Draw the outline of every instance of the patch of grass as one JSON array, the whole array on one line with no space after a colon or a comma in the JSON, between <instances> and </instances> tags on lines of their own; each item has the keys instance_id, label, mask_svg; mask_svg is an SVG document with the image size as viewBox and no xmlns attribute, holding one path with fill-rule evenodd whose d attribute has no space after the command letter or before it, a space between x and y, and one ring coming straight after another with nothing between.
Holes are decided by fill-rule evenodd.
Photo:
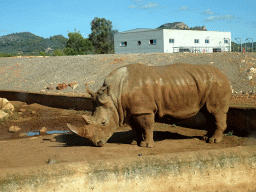
<instances>
[{"instance_id":1,"label":"patch of grass","mask_svg":"<svg viewBox=\"0 0 256 192\"><path fill-rule=\"evenodd\" d=\"M227 132L229 133L223 134L226 136L233 136L234 132L232 131Z\"/></svg>"}]
</instances>

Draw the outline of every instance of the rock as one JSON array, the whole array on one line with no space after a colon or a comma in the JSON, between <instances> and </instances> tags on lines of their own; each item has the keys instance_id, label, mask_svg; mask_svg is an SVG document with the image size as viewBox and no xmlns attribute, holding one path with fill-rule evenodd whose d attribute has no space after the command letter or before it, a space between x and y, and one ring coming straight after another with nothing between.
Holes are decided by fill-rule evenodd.
<instances>
[{"instance_id":1,"label":"rock","mask_svg":"<svg viewBox=\"0 0 256 192\"><path fill-rule=\"evenodd\" d=\"M37 113L34 109L31 113L32 115L33 113L33 115Z\"/></svg>"},{"instance_id":2,"label":"rock","mask_svg":"<svg viewBox=\"0 0 256 192\"><path fill-rule=\"evenodd\" d=\"M53 86L49 86L45 88L48 90L54 90L54 87Z\"/></svg>"},{"instance_id":3,"label":"rock","mask_svg":"<svg viewBox=\"0 0 256 192\"><path fill-rule=\"evenodd\" d=\"M76 82L78 81L75 81L68 84L69 87L70 85L70 87L78 83Z\"/></svg>"},{"instance_id":4,"label":"rock","mask_svg":"<svg viewBox=\"0 0 256 192\"><path fill-rule=\"evenodd\" d=\"M49 164L55 164L57 162L55 160L50 157L47 162Z\"/></svg>"},{"instance_id":5,"label":"rock","mask_svg":"<svg viewBox=\"0 0 256 192\"><path fill-rule=\"evenodd\" d=\"M245 60L241 60L241 62L245 62Z\"/></svg>"},{"instance_id":6,"label":"rock","mask_svg":"<svg viewBox=\"0 0 256 192\"><path fill-rule=\"evenodd\" d=\"M26 112L26 109L22 108L18 111L21 112Z\"/></svg>"},{"instance_id":7,"label":"rock","mask_svg":"<svg viewBox=\"0 0 256 192\"><path fill-rule=\"evenodd\" d=\"M40 93L45 93L46 91L45 90L41 90Z\"/></svg>"},{"instance_id":8,"label":"rock","mask_svg":"<svg viewBox=\"0 0 256 192\"><path fill-rule=\"evenodd\" d=\"M0 111L0 119L2 119L9 116L9 114L1 110Z\"/></svg>"},{"instance_id":9,"label":"rock","mask_svg":"<svg viewBox=\"0 0 256 192\"><path fill-rule=\"evenodd\" d=\"M7 111L5 112L10 111L10 112L14 111L14 106L5 98L0 98L0 110Z\"/></svg>"},{"instance_id":10,"label":"rock","mask_svg":"<svg viewBox=\"0 0 256 192\"><path fill-rule=\"evenodd\" d=\"M67 88L69 86L65 83L59 83L56 88L58 90L62 90Z\"/></svg>"},{"instance_id":11,"label":"rock","mask_svg":"<svg viewBox=\"0 0 256 192\"><path fill-rule=\"evenodd\" d=\"M248 72L251 73L256 73L256 68L250 68Z\"/></svg>"},{"instance_id":12,"label":"rock","mask_svg":"<svg viewBox=\"0 0 256 192\"><path fill-rule=\"evenodd\" d=\"M21 130L21 128L17 126L11 126L8 131L11 133L15 133Z\"/></svg>"},{"instance_id":13,"label":"rock","mask_svg":"<svg viewBox=\"0 0 256 192\"><path fill-rule=\"evenodd\" d=\"M76 89L78 86L78 84L75 84L71 86L72 89Z\"/></svg>"},{"instance_id":14,"label":"rock","mask_svg":"<svg viewBox=\"0 0 256 192\"><path fill-rule=\"evenodd\" d=\"M249 75L248 77L247 75L247 78L249 81L253 79L253 76Z\"/></svg>"},{"instance_id":15,"label":"rock","mask_svg":"<svg viewBox=\"0 0 256 192\"><path fill-rule=\"evenodd\" d=\"M42 127L39 132L39 135L46 135L47 128L46 127Z\"/></svg>"}]
</instances>

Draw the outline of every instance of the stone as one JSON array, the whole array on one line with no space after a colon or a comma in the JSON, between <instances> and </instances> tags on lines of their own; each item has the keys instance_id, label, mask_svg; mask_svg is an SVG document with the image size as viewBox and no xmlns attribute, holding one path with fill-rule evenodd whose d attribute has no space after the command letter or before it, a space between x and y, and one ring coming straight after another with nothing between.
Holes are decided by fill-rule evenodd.
<instances>
[{"instance_id":1,"label":"stone","mask_svg":"<svg viewBox=\"0 0 256 192\"><path fill-rule=\"evenodd\" d=\"M62 90L67 88L68 86L68 84L64 83L59 83L56 88L58 90Z\"/></svg>"},{"instance_id":2,"label":"stone","mask_svg":"<svg viewBox=\"0 0 256 192\"><path fill-rule=\"evenodd\" d=\"M253 76L249 75L248 77L247 75L247 78L249 81L253 79Z\"/></svg>"},{"instance_id":3,"label":"stone","mask_svg":"<svg viewBox=\"0 0 256 192\"><path fill-rule=\"evenodd\" d=\"M26 112L26 109L22 108L18 111L21 112Z\"/></svg>"},{"instance_id":4,"label":"stone","mask_svg":"<svg viewBox=\"0 0 256 192\"><path fill-rule=\"evenodd\" d=\"M21 128L17 126L11 126L8 131L11 133L15 133L21 130Z\"/></svg>"},{"instance_id":5,"label":"stone","mask_svg":"<svg viewBox=\"0 0 256 192\"><path fill-rule=\"evenodd\" d=\"M77 84L77 81L75 81L70 83L67 85L71 87L76 84Z\"/></svg>"},{"instance_id":6,"label":"stone","mask_svg":"<svg viewBox=\"0 0 256 192\"><path fill-rule=\"evenodd\" d=\"M54 87L53 86L49 86L45 88L48 90L54 90Z\"/></svg>"},{"instance_id":7,"label":"stone","mask_svg":"<svg viewBox=\"0 0 256 192\"><path fill-rule=\"evenodd\" d=\"M0 98L0 110L6 111L7 112L8 111L13 112L14 110L14 106L5 98Z\"/></svg>"},{"instance_id":8,"label":"stone","mask_svg":"<svg viewBox=\"0 0 256 192\"><path fill-rule=\"evenodd\" d=\"M75 84L71 86L72 89L76 89L78 86L78 84Z\"/></svg>"},{"instance_id":9,"label":"stone","mask_svg":"<svg viewBox=\"0 0 256 192\"><path fill-rule=\"evenodd\" d=\"M6 117L6 119L9 115L9 114L1 110L0 111L0 119L2 119Z\"/></svg>"},{"instance_id":10,"label":"stone","mask_svg":"<svg viewBox=\"0 0 256 192\"><path fill-rule=\"evenodd\" d=\"M47 128L46 127L42 127L39 132L39 135L46 135Z\"/></svg>"},{"instance_id":11,"label":"stone","mask_svg":"<svg viewBox=\"0 0 256 192\"><path fill-rule=\"evenodd\" d=\"M33 115L37 113L34 109L31 113L32 115L33 113Z\"/></svg>"},{"instance_id":12,"label":"stone","mask_svg":"<svg viewBox=\"0 0 256 192\"><path fill-rule=\"evenodd\" d=\"M251 73L256 73L256 68L250 68L248 72Z\"/></svg>"}]
</instances>

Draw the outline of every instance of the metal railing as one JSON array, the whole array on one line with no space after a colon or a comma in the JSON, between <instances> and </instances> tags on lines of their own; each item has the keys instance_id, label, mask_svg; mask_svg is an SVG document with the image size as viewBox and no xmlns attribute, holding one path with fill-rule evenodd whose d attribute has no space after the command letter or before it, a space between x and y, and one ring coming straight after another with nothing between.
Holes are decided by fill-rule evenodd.
<instances>
[{"instance_id":1,"label":"metal railing","mask_svg":"<svg viewBox=\"0 0 256 192\"><path fill-rule=\"evenodd\" d=\"M230 46L214 46L216 47L209 46L201 47L185 46L181 46L179 47L173 47L173 53L183 52L198 53L204 53L221 52L229 52L231 51Z\"/></svg>"}]
</instances>

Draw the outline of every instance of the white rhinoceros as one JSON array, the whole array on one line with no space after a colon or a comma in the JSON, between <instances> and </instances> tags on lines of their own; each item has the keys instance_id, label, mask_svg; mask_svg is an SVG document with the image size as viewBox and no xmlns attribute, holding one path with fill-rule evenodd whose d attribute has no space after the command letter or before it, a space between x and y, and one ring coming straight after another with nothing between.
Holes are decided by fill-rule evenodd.
<instances>
[{"instance_id":1,"label":"white rhinoceros","mask_svg":"<svg viewBox=\"0 0 256 192\"><path fill-rule=\"evenodd\" d=\"M170 116L179 119L183 119L191 117L197 114L200 110L205 114L211 128L207 133L211 133L208 138L209 143L219 143L222 139L223 133L227 127L226 122L227 113L229 108L229 103L231 96L231 87L228 78L220 71L214 67L209 65L194 65L178 63L164 66L148 66L140 64L132 64L121 67L110 73L106 78L102 87L95 93L88 91L93 97L95 102L95 110L92 117L82 116L87 123L82 127L76 127L68 124L69 129L73 132L92 141L97 146L103 146L117 129L120 126L126 123L137 133L137 142L140 146L147 147L154 147L153 132L153 128L156 114L160 118L164 116Z\"/></svg>"}]
</instances>

